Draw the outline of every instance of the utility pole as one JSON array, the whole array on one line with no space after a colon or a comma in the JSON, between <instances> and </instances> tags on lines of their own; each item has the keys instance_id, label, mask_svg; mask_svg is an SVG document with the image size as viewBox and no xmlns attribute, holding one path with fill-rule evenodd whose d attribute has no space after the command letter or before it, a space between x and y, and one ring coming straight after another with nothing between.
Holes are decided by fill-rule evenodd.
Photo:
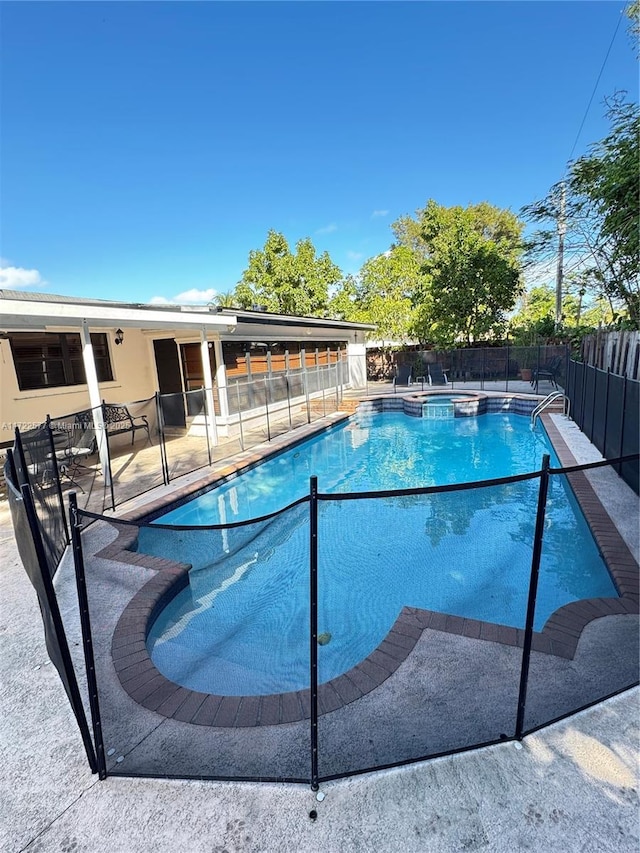
<instances>
[{"instance_id":1,"label":"utility pole","mask_svg":"<svg viewBox=\"0 0 640 853\"><path fill-rule=\"evenodd\" d=\"M563 180L560 185L560 205L557 223L558 239L559 237L556 283L555 318L555 324L556 332L559 328L562 320L562 294L563 272L564 239L566 230L565 213L565 183Z\"/></svg>"}]
</instances>

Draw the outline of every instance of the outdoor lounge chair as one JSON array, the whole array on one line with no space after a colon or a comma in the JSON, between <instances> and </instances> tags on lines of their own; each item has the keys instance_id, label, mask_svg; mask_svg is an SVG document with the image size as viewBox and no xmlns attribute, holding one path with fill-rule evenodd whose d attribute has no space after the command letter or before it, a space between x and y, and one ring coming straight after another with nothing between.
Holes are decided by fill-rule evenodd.
<instances>
[{"instance_id":1,"label":"outdoor lounge chair","mask_svg":"<svg viewBox=\"0 0 640 853\"><path fill-rule=\"evenodd\" d=\"M532 370L530 383L537 390L540 379L546 379L552 382L555 389L558 390L558 385L557 380L564 358L563 356L557 356L545 364Z\"/></svg>"},{"instance_id":2,"label":"outdoor lounge chair","mask_svg":"<svg viewBox=\"0 0 640 853\"><path fill-rule=\"evenodd\" d=\"M437 385L447 385L448 381L447 377L443 370L441 364L437 363L427 364L427 369L428 381L430 386Z\"/></svg>"},{"instance_id":3,"label":"outdoor lounge chair","mask_svg":"<svg viewBox=\"0 0 640 853\"><path fill-rule=\"evenodd\" d=\"M402 364L397 367L397 373L393 380L394 388L398 386L411 386L413 383L412 366L407 364Z\"/></svg>"}]
</instances>

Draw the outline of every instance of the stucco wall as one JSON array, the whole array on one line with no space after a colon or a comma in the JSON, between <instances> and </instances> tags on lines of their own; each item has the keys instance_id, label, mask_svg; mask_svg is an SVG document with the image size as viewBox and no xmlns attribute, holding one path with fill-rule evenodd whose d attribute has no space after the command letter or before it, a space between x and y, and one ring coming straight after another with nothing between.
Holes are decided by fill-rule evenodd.
<instances>
[{"instance_id":1,"label":"stucco wall","mask_svg":"<svg viewBox=\"0 0 640 853\"><path fill-rule=\"evenodd\" d=\"M27 429L44 421L47 414L56 417L90 407L87 385L69 386L26 391L19 391L9 340L0 340L0 443L12 441L15 427ZM147 398L154 394L157 386L152 338L135 329L126 329L123 344L117 347L113 341L114 336L111 331L107 331L114 380L100 384L101 396L108 402L127 402ZM90 331L105 331L103 328ZM73 328L66 331L78 331Z\"/></svg>"}]
</instances>

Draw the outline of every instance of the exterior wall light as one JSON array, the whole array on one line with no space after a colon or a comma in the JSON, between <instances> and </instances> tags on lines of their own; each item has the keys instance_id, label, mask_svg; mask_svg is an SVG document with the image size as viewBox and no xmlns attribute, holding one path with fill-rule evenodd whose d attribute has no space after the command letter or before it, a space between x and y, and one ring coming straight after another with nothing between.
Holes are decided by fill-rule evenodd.
<instances>
[{"instance_id":1,"label":"exterior wall light","mask_svg":"<svg viewBox=\"0 0 640 853\"><path fill-rule=\"evenodd\" d=\"M124 334L122 329L118 328L116 331L114 341L116 345L119 345L123 343L124 338Z\"/></svg>"}]
</instances>

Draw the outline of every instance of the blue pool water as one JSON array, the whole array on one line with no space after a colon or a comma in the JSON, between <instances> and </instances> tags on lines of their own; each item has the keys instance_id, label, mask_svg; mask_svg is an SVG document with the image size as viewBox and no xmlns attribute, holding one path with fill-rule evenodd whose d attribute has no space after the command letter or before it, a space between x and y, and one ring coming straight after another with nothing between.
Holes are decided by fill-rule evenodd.
<instances>
[{"instance_id":1,"label":"blue pool water","mask_svg":"<svg viewBox=\"0 0 640 853\"><path fill-rule=\"evenodd\" d=\"M344 426L333 429L271 459L223 485L165 514L158 520L165 524L198 525L223 524L250 519L276 511L309 493L309 478L316 474L320 493L369 491L433 486L503 477L540 470L543 453L552 453L552 466L558 462L540 425L532 433L528 417L504 414L457 418L438 423L397 413L357 415Z\"/></svg>"},{"instance_id":2,"label":"blue pool water","mask_svg":"<svg viewBox=\"0 0 640 853\"><path fill-rule=\"evenodd\" d=\"M361 661L384 639L404 604L517 627L524 625L538 488L537 480L439 494L341 501L324 499L319 506L319 631L329 641L319 647L320 681L328 681ZM308 617L309 537L308 506L303 504L267 521L228 530L140 528L139 550L193 563L189 587L177 596L158 617L148 639L151 657L167 678L195 690L233 695L269 694L308 686ZM428 486L481 480L539 470L543 453L552 452L542 428L532 432L527 417L502 414L439 421L388 413L356 417L346 425L300 445L158 519L163 523L194 525L225 523L258 517L282 508L308 492L309 476L317 475L320 493L331 494ZM571 600L618 594L564 478L551 478L535 625L539 630L554 610Z\"/></svg>"}]
</instances>

